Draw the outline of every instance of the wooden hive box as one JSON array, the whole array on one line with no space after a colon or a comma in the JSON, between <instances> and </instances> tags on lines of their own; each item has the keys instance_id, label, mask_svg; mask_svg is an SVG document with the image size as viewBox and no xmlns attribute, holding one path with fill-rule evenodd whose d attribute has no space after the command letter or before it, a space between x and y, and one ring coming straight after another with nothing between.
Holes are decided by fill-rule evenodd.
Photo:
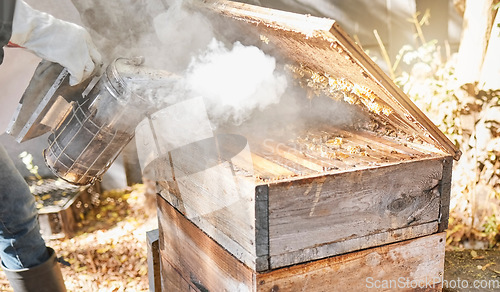
<instances>
[{"instance_id":1,"label":"wooden hive box","mask_svg":"<svg viewBox=\"0 0 500 292\"><path fill-rule=\"evenodd\" d=\"M46 240L68 237L72 237L77 230L77 225L82 219L84 214L90 210L93 206L91 199L91 193L99 192L99 184L94 185L92 189L75 186L64 181L51 178L47 178L30 184L30 188L37 201L38 217L42 237Z\"/></svg>"},{"instance_id":2,"label":"wooden hive box","mask_svg":"<svg viewBox=\"0 0 500 292\"><path fill-rule=\"evenodd\" d=\"M250 292L289 291L368 291L372 290L381 291L441 291L444 265L445 232L396 243L314 261L260 273L250 269L203 232L162 198L158 197L159 221L159 260L161 264L161 284L155 283L155 291L167 291L171 292L184 291L246 291Z\"/></svg>"},{"instance_id":3,"label":"wooden hive box","mask_svg":"<svg viewBox=\"0 0 500 292\"><path fill-rule=\"evenodd\" d=\"M342 103L341 110L351 111L366 117L347 124L329 123L328 119L301 127L290 138L287 127L275 127L274 131L256 133L252 130L237 132L232 128L219 128L212 136L176 149L164 149L160 125L168 124L169 109L157 112L139 126L136 135L156 139L154 143L137 144L139 151L154 150L149 166L155 169L161 197L159 201L160 235L163 269L173 268L188 282L189 276L203 273L183 271L181 256L171 255L169 243L205 249L206 257L217 257L219 246L251 272L244 275L273 275L269 271L343 254L435 234L416 241L443 251L437 257L444 257L442 233L447 227L452 161L459 158L460 152L428 118L410 101L333 20L289 13L228 1L206 1L198 2L202 10L222 16L223 27L229 23L244 30L247 44L255 44L279 59L307 92L330 98L303 99L312 109L328 107L330 103ZM185 227L192 223L217 245L182 240L192 231L171 229ZM182 237L178 243L172 243L172 233ZM201 258L199 272L206 268ZM423 246L419 251L426 256L426 250ZM406 242L394 246L413 244Z\"/></svg>"}]
</instances>

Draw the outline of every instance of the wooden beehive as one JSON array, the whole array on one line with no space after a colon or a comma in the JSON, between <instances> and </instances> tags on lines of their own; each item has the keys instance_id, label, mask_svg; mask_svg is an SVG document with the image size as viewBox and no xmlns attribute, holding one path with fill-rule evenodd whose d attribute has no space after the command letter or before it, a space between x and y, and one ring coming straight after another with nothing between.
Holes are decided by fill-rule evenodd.
<instances>
[{"instance_id":1,"label":"wooden beehive","mask_svg":"<svg viewBox=\"0 0 500 292\"><path fill-rule=\"evenodd\" d=\"M361 161L365 154L351 154L343 161L323 157L315 151L307 151L302 158L296 151L286 152L286 144L280 144L280 150L271 156L260 152L258 147L248 147L253 151L248 155L237 155L228 162L222 163L200 172L192 173L189 169L203 159L190 150L173 152L171 157L177 180L169 182L159 181L161 196L236 257L253 269L260 272L339 254L440 232L446 228L451 174L451 158L434 154L410 154L403 152L412 149L392 144L390 139L379 139L366 133L361 134L349 133L343 139L346 145L353 142L367 149L369 159ZM249 155L253 166L253 176L234 177L249 160ZM376 155L389 156L387 160ZM275 142L268 138L267 144ZM406 155L408 160L399 160ZM370 150L364 145L371 145ZM358 163L355 167L350 163Z\"/></svg>"},{"instance_id":2,"label":"wooden beehive","mask_svg":"<svg viewBox=\"0 0 500 292\"><path fill-rule=\"evenodd\" d=\"M68 237L72 237L76 232L78 223L82 220L84 214L92 208L91 197L91 193L99 192L99 184L94 185L92 189L79 187L60 180L50 178L46 178L35 183L32 183L30 187L32 193L35 197L37 202L38 220L39 220L42 237L46 240Z\"/></svg>"},{"instance_id":3,"label":"wooden beehive","mask_svg":"<svg viewBox=\"0 0 500 292\"><path fill-rule=\"evenodd\" d=\"M333 20L293 14L234 2L205 0L198 2L203 11L223 16L224 20L247 32L245 39L277 57L306 91L331 101L344 103L366 117L358 123L342 125L323 119L321 123L305 125L291 135L283 135L289 128L281 128L259 134L253 131L234 133L231 128L221 128L210 138L164 153L158 147L156 163L159 189L160 252L163 274L172 286L203 291L219 291L221 282L242 284L250 289L240 291L277 291L272 285L293 291L298 287L286 286L296 275L331 265L326 275L333 278L345 265L344 279L355 279L356 263L366 262L370 252L359 252L369 248L378 254L386 249L420 246L412 256L381 261L389 267L396 261L417 270L429 263L429 275L436 276L444 258L443 231L447 228L452 162L461 154L444 135L366 55ZM214 267L226 273L241 270L244 278L232 283L233 274L226 278L207 273L207 268ZM313 97L309 102L313 108L329 106ZM144 135L154 138L160 134L151 132ZM321 273L311 272L310 277L321 277ZM326 286L318 286L316 291L324 291Z\"/></svg>"},{"instance_id":4,"label":"wooden beehive","mask_svg":"<svg viewBox=\"0 0 500 292\"><path fill-rule=\"evenodd\" d=\"M158 200L160 237L159 250L161 266L161 288L155 285L155 291L251 291L257 292L280 291L368 291L374 289L378 291L413 291L420 288L421 291L441 291L443 274L444 260L445 232L387 245L265 272L259 273L242 263L199 229L159 196Z\"/></svg>"}]
</instances>

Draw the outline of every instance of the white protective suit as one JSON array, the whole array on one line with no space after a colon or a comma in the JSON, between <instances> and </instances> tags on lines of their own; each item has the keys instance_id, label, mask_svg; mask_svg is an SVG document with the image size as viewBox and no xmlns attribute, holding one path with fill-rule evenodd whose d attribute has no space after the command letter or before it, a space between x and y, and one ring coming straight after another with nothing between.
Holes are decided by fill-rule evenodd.
<instances>
[{"instance_id":1,"label":"white protective suit","mask_svg":"<svg viewBox=\"0 0 500 292\"><path fill-rule=\"evenodd\" d=\"M16 4L10 42L25 48L43 59L57 63L68 69L71 76L70 81L71 86L77 84L88 77L92 74L97 64L101 63L101 56L92 42L91 37L85 29L75 24L57 19L50 15L33 9L23 1L18 0Z\"/></svg>"},{"instance_id":2,"label":"white protective suit","mask_svg":"<svg viewBox=\"0 0 500 292\"><path fill-rule=\"evenodd\" d=\"M9 46L19 46L39 57L59 64L68 69L70 75L70 84L75 85L89 77L101 63L101 56L93 43L87 31L79 25L58 19L49 14L34 9L22 0L16 0L16 9L15 9ZM3 133L14 112L23 90L12 88L13 84L7 84L0 94L0 103L2 107L0 111L0 134ZM27 55L22 52L15 52L23 49L10 49L7 55L22 56L24 60L5 60L6 63L17 63L6 67L14 68L12 74L19 75L8 82L15 82L17 86L27 86L28 79L32 76L25 76L33 66L26 66L37 61L36 57ZM0 76L6 76L9 80L11 73L3 71ZM6 81L1 80L0 84Z\"/></svg>"}]
</instances>

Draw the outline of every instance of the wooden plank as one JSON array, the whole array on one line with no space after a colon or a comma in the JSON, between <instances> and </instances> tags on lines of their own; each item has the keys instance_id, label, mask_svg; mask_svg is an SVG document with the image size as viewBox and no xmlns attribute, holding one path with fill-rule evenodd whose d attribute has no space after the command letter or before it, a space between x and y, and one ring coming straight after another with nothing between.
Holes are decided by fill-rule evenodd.
<instances>
[{"instance_id":1,"label":"wooden plank","mask_svg":"<svg viewBox=\"0 0 500 292\"><path fill-rule=\"evenodd\" d=\"M376 135L367 131L355 132L359 137L364 137L372 143L377 144L379 147L384 148L383 147L392 149L410 156L411 158L428 157L434 154L436 154L442 157L442 153L429 145L406 141L402 141L400 142L390 137L384 136Z\"/></svg>"},{"instance_id":2,"label":"wooden plank","mask_svg":"<svg viewBox=\"0 0 500 292\"><path fill-rule=\"evenodd\" d=\"M214 239L241 261L251 268L255 268L256 264L256 247L251 243L255 242L255 235L256 229L252 229L247 233L243 233L242 226L248 225L239 218L246 218L247 221L252 221L257 224L253 216L256 216L251 209L241 209L239 205L234 208L223 208L212 214L203 216L196 216L192 214L197 214L198 210L187 204L178 205L180 201L171 193L165 190L161 190L159 195L163 198L183 214L191 214L189 220L204 232ZM199 195L201 203L205 200ZM245 207L251 208L250 205Z\"/></svg>"},{"instance_id":3,"label":"wooden plank","mask_svg":"<svg viewBox=\"0 0 500 292\"><path fill-rule=\"evenodd\" d=\"M359 161L358 165L369 165L380 166L383 164L390 163L399 162L403 160L409 160L410 157L394 151L389 148L391 147L376 147L368 141L362 138L354 133L342 132L343 140L341 147L342 150L345 154L355 158ZM357 147L359 149L359 153L355 152ZM349 149L355 149L353 150L349 151Z\"/></svg>"},{"instance_id":4,"label":"wooden plank","mask_svg":"<svg viewBox=\"0 0 500 292\"><path fill-rule=\"evenodd\" d=\"M298 174L269 160L259 155L252 153L252 160L254 165L254 169L258 172L263 174L264 176L260 178L265 180L274 179L278 179L292 177Z\"/></svg>"},{"instance_id":5,"label":"wooden plank","mask_svg":"<svg viewBox=\"0 0 500 292\"><path fill-rule=\"evenodd\" d=\"M389 137L378 137L373 133L355 130L350 132L330 125L322 124L309 130L298 138L293 140L284 141L276 141L269 138L262 143L267 153L272 152L301 164L317 172L323 172L335 170L339 172L354 168L386 165L400 162L404 160L411 160L419 158L443 156L441 154L433 153L429 149L421 150L412 149L408 147L409 142L399 142ZM339 139L339 144L329 144L329 140ZM255 141L252 145L252 149L259 151L259 147L254 147ZM332 155L326 155L321 151L331 152ZM310 140L320 140L320 142L314 142ZM269 159L273 159L263 155Z\"/></svg>"},{"instance_id":6,"label":"wooden plank","mask_svg":"<svg viewBox=\"0 0 500 292\"><path fill-rule=\"evenodd\" d=\"M163 199L164 198L158 197L158 213L160 236L160 251L162 263L167 262L179 273L181 278L190 286L194 286L201 291L252 291L255 285L253 271L239 261L197 227ZM171 291L166 286L163 291Z\"/></svg>"},{"instance_id":7,"label":"wooden plank","mask_svg":"<svg viewBox=\"0 0 500 292\"><path fill-rule=\"evenodd\" d=\"M177 270L173 268L171 264L162 257L161 260L161 290L159 291L166 292L180 292L193 291L202 292L191 285L187 281L183 279L181 275Z\"/></svg>"},{"instance_id":8,"label":"wooden plank","mask_svg":"<svg viewBox=\"0 0 500 292\"><path fill-rule=\"evenodd\" d=\"M445 232L433 235L365 250L353 253L281 269L258 275L257 281L258 285L257 291L368 291L372 290L377 291L441 291L444 268L445 244Z\"/></svg>"},{"instance_id":9,"label":"wooden plank","mask_svg":"<svg viewBox=\"0 0 500 292\"><path fill-rule=\"evenodd\" d=\"M293 144L306 150L303 152L309 157L314 157L338 166L339 171L340 170L352 169L361 166L377 165L380 163L388 162L388 160L381 160L380 158L367 155L367 149L357 148L362 145L354 143L354 141L344 138L342 144L334 147L328 146L326 141L315 143L311 143L302 141L298 141ZM319 136L323 136L313 129L309 134L314 134ZM334 136L330 132L328 136ZM326 134L328 132L322 132Z\"/></svg>"},{"instance_id":10,"label":"wooden plank","mask_svg":"<svg viewBox=\"0 0 500 292\"><path fill-rule=\"evenodd\" d=\"M304 156L305 161L309 161L310 167L311 168L319 169L320 167L324 170L317 172L322 172L334 170L343 171L352 168L352 164L348 164L347 161L343 161L339 160L326 158L321 156L320 153L313 151L307 151L305 148L305 145L301 145L298 143L292 143L288 149L284 147L284 155L289 156L293 155L298 156L297 161L302 158L292 149L304 149L300 154ZM305 166L308 162L304 162Z\"/></svg>"},{"instance_id":11,"label":"wooden plank","mask_svg":"<svg viewBox=\"0 0 500 292\"><path fill-rule=\"evenodd\" d=\"M218 144L221 152L226 153L239 153L231 159L232 166L237 174L240 170L242 175L247 175L252 176L261 181L264 180L274 179L278 177L288 177L292 176L296 173L285 166L284 167L267 159L262 154L256 153L254 145L247 145L245 154L241 151L238 140L234 143L225 139L224 141Z\"/></svg>"},{"instance_id":12,"label":"wooden plank","mask_svg":"<svg viewBox=\"0 0 500 292\"><path fill-rule=\"evenodd\" d=\"M249 174L253 172L255 177L260 178L267 182L283 179L292 179L296 177L303 177L313 174L324 172L340 172L354 168L367 167L374 167L397 163L406 160L412 160L421 158L442 156L442 152L432 148L404 141L400 141L387 137L378 136L371 132L355 130L351 132L329 125L321 124L295 139L284 140L279 138L273 139L273 134L269 132L266 139L255 137L249 134L250 146L252 154L243 161L234 159L233 167L242 170L241 174ZM342 142L338 145L329 144L326 140L332 140L341 137ZM231 148L230 144L224 144L225 148ZM322 141L313 143L312 139Z\"/></svg>"},{"instance_id":13,"label":"wooden plank","mask_svg":"<svg viewBox=\"0 0 500 292\"><path fill-rule=\"evenodd\" d=\"M376 64L350 37L336 22L330 30L330 33L345 46L347 50L351 52L354 59L358 61L362 68L372 77L371 82L367 82L366 87L371 89L387 102L392 105L395 110L399 113L399 117L403 119L406 123L418 132L420 137L425 141L431 140L432 144L442 149L451 154L457 161L462 153L444 134L406 95ZM360 77L357 81L362 80ZM362 72L358 72L362 75ZM365 80L369 80L367 77Z\"/></svg>"},{"instance_id":14,"label":"wooden plank","mask_svg":"<svg viewBox=\"0 0 500 292\"><path fill-rule=\"evenodd\" d=\"M439 225L439 232L443 232L448 228L448 224L450 203L450 202L452 175L453 160L449 157L443 160L443 177L442 182L440 186L441 200L440 206Z\"/></svg>"},{"instance_id":15,"label":"wooden plank","mask_svg":"<svg viewBox=\"0 0 500 292\"><path fill-rule=\"evenodd\" d=\"M255 227L256 255L257 257L254 270L259 271L265 271L270 269L269 254L269 189L267 185L261 185L256 187L256 197L255 214L256 216L255 221L256 223Z\"/></svg>"},{"instance_id":16,"label":"wooden plank","mask_svg":"<svg viewBox=\"0 0 500 292\"><path fill-rule=\"evenodd\" d=\"M147 256L148 272L149 292L161 292L161 281L159 253L159 231L160 230L157 229L146 232L147 246Z\"/></svg>"},{"instance_id":17,"label":"wooden plank","mask_svg":"<svg viewBox=\"0 0 500 292\"><path fill-rule=\"evenodd\" d=\"M188 151L184 152L178 151L172 157L172 168L175 175L175 181L161 184L168 186L168 190L162 190L160 194L190 220L205 232L222 244L241 260L251 267L255 266L256 255L255 238L255 178L236 174L233 167L232 161L251 154L243 151L231 159L226 161L222 159L218 161L214 158L210 159L196 159L196 156ZM210 151L217 152L208 148L205 152Z\"/></svg>"},{"instance_id":18,"label":"wooden plank","mask_svg":"<svg viewBox=\"0 0 500 292\"><path fill-rule=\"evenodd\" d=\"M311 170L315 172L323 172L325 167L321 164L316 161L309 159L298 150L290 147L284 143L273 140L268 138L264 142L260 144L254 143L257 145L252 144L252 151L256 152L263 156L267 158L269 153L272 153L301 166L310 170L305 173L311 173Z\"/></svg>"},{"instance_id":19,"label":"wooden plank","mask_svg":"<svg viewBox=\"0 0 500 292\"><path fill-rule=\"evenodd\" d=\"M430 151L429 150L423 151L419 151L408 147L388 137L381 136L377 136L373 133L366 131L354 131L348 132L344 130L337 130L344 135L348 135L353 137L352 140L355 141L359 141L359 143L365 143L377 151L389 151L390 156L394 156L400 159L413 159L419 157L425 157L430 155L426 154ZM405 142L406 145L409 142Z\"/></svg>"},{"instance_id":20,"label":"wooden plank","mask_svg":"<svg viewBox=\"0 0 500 292\"><path fill-rule=\"evenodd\" d=\"M251 175L260 180L266 180L277 179L283 177L292 177L297 175L304 169L299 164L289 161L277 159L272 159L275 153L268 153L264 151L259 152L258 149L262 149L262 147L255 143L247 144L243 152L240 143L242 142L237 139L230 140L224 137L232 135L219 134L218 137L220 137L218 145L221 153L235 153L231 159L232 165L236 172L242 170L242 174Z\"/></svg>"},{"instance_id":21,"label":"wooden plank","mask_svg":"<svg viewBox=\"0 0 500 292\"><path fill-rule=\"evenodd\" d=\"M306 248L302 250L275 255L270 256L269 261L269 265L270 269L274 269L308 261L321 259L332 256L356 251L392 243L416 238L436 233L438 230L438 222L434 221L428 223L404 228L371 234L362 237L352 238Z\"/></svg>"},{"instance_id":22,"label":"wooden plank","mask_svg":"<svg viewBox=\"0 0 500 292\"><path fill-rule=\"evenodd\" d=\"M269 185L269 222L271 269L295 263L294 256L286 257L285 262L279 261L273 264L273 257L299 253L305 249L317 248L322 245L363 237L436 221L439 216L440 195L439 190L443 169L442 159L432 159L403 163L371 169L334 174L297 181L283 182Z\"/></svg>"},{"instance_id":23,"label":"wooden plank","mask_svg":"<svg viewBox=\"0 0 500 292\"><path fill-rule=\"evenodd\" d=\"M288 157L277 151L274 151L270 153L267 151L260 148L262 147L252 147L252 152L256 155L265 159L273 163L283 167L287 169L293 173L293 175L290 174L284 175L283 174L273 175L272 179L276 179L281 177L305 176L309 174L315 173L315 171L298 162L298 161L289 156Z\"/></svg>"}]
</instances>

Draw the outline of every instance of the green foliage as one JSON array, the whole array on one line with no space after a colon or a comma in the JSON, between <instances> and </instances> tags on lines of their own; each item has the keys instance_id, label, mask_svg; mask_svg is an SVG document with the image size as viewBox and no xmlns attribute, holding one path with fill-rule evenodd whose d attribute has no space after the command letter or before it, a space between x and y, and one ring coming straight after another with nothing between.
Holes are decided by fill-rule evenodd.
<instances>
[{"instance_id":1,"label":"green foliage","mask_svg":"<svg viewBox=\"0 0 500 292\"><path fill-rule=\"evenodd\" d=\"M416 104L421 110L425 112L436 125L454 142L458 144L461 139L461 135L460 122L457 118L460 110L460 102L455 94L456 89L456 79L454 73L454 66L449 62L443 62L439 48L436 41L431 41L417 48L409 46L404 46L400 51L397 59L401 59L408 71L402 71L394 81Z\"/></svg>"},{"instance_id":2,"label":"green foliage","mask_svg":"<svg viewBox=\"0 0 500 292\"><path fill-rule=\"evenodd\" d=\"M414 102L462 151L462 157L459 161L454 163L450 215L449 244L459 245L468 240L488 241L490 246L496 245L499 232L496 214L500 214L500 195L500 151L500 114L500 100L497 92L485 92L480 90L473 84L463 85L458 83L455 73L456 55L444 61L436 41L430 41L417 48L406 46L401 49L397 59L402 61L400 72L394 81Z\"/></svg>"},{"instance_id":3,"label":"green foliage","mask_svg":"<svg viewBox=\"0 0 500 292\"><path fill-rule=\"evenodd\" d=\"M495 247L500 241L499 234L500 236L500 223L495 214L492 215L486 218L485 222L483 225L484 231L483 231L488 239L490 248Z\"/></svg>"},{"instance_id":4,"label":"green foliage","mask_svg":"<svg viewBox=\"0 0 500 292\"><path fill-rule=\"evenodd\" d=\"M497 231L497 227L499 224L495 214L492 214L494 215L488 217L485 222L483 226L486 233L492 233Z\"/></svg>"}]
</instances>

